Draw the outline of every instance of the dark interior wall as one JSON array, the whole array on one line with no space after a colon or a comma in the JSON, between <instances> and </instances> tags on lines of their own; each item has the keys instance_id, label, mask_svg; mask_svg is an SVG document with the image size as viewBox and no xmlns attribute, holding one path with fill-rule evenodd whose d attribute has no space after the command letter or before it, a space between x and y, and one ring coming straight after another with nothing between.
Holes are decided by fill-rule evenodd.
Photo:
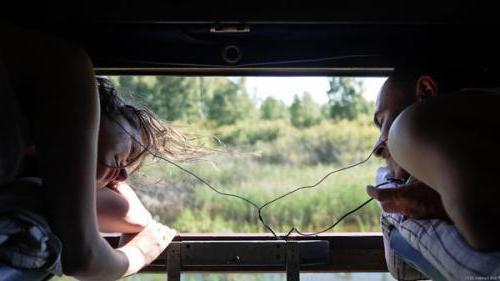
<instances>
[{"instance_id":1,"label":"dark interior wall","mask_svg":"<svg viewBox=\"0 0 500 281\"><path fill-rule=\"evenodd\" d=\"M498 29L494 21L492 4L484 4L477 1L314 1L150 1L69 1L65 4L45 3L14 3L14 7L0 11L1 18L24 26L54 33L79 43L85 47L92 57L96 66L103 68L167 68L180 69L205 67L221 69L242 68L386 68L394 66L400 59L412 58L433 59L437 57L449 64L473 64L492 67L497 65L500 47L496 36ZM242 27L250 32L211 32L210 30L221 26L229 30Z\"/></svg>"},{"instance_id":2,"label":"dark interior wall","mask_svg":"<svg viewBox=\"0 0 500 281\"><path fill-rule=\"evenodd\" d=\"M451 23L480 22L493 23L495 19L495 4L490 1L443 0L439 1L426 0L414 1L386 0L387 1L361 0L354 1L282 0L266 1L262 0L244 1L215 0L211 1L187 0L168 1L150 0L113 0L101 1L91 0L83 1L17 1L8 5L12 8L3 8L1 14L11 18L21 18L25 21L33 20L39 22L89 22L93 21L152 22L212 22L217 20L234 21L247 21L260 22L264 21L305 22L368 23Z\"/></svg>"}]
</instances>

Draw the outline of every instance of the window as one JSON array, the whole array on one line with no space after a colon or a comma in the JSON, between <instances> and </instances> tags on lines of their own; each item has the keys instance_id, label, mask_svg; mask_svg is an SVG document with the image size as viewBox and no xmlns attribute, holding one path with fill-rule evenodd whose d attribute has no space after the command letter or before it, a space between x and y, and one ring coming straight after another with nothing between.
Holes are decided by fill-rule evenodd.
<instances>
[{"instance_id":1,"label":"window","mask_svg":"<svg viewBox=\"0 0 500 281\"><path fill-rule=\"evenodd\" d=\"M137 76L109 76L125 98L146 106L175 128L189 136L195 149L202 153L186 156L185 161L172 160L210 184L212 188L186 172L162 160L148 161L131 177L130 181L154 217L181 232L181 240L195 241L206 240L274 240L271 232L259 221L257 208L239 198L219 194L211 188L223 193L238 195L260 206L298 187L313 185L326 175L336 170L362 161L368 157L378 136L378 130L372 123L375 97L385 78L339 77L293 77ZM315 188L301 190L269 205L262 209L262 219L276 234L285 235L293 226L304 232L315 232L326 228L343 215L357 207L368 199L364 187L374 182L375 169L383 164L372 156L369 161L351 169L333 174ZM332 243L344 240L351 246L360 247L355 238L369 236L367 247L380 252L378 262L383 262L383 252L380 248L381 237L371 232L379 232L379 206L373 201L328 232L339 232ZM182 280L237 280L244 275L211 274L207 271L204 275L186 273ZM245 276L259 280L285 280L285 273L255 273ZM338 280L359 280L363 275L325 273L324 278L341 278ZM387 274L369 276L371 278L388 278ZM365 268L377 268L375 260ZM321 236L329 240L331 233ZM354 266L347 261L344 266ZM153 265L147 270L155 271ZM262 271L269 271L264 265ZM305 274L302 280L308 280Z\"/></svg>"},{"instance_id":2,"label":"window","mask_svg":"<svg viewBox=\"0 0 500 281\"><path fill-rule=\"evenodd\" d=\"M383 78L313 77L192 77L170 76L116 76L111 78L118 85L119 91L154 111L158 116L193 139L194 149L200 149L200 154L193 151L178 157L186 160L177 162L202 178L219 191L245 197L259 206L298 187L313 185L329 172L361 161L368 156L378 136L378 131L371 123L375 97ZM269 231L258 221L256 208L238 198L222 196L191 175L162 160L157 160L144 165L132 178L132 182L147 206L160 220L182 232L207 233L260 233ZM288 232L293 225L305 232L314 232L326 227L334 220L366 200L365 186L373 182L374 170L382 164L374 159L363 165L335 174L313 189L301 190L261 210L264 219L278 232ZM346 219L332 231L379 231L378 206L373 203Z\"/></svg>"},{"instance_id":3,"label":"window","mask_svg":"<svg viewBox=\"0 0 500 281\"><path fill-rule=\"evenodd\" d=\"M492 6L476 1L433 1L431 9L421 3L385 3L372 1L317 3L308 1L248 2L243 9L238 5L228 5L227 0L193 4L187 1L129 1L125 4L107 0L97 7L88 3L75 6L31 6L36 13L27 13L25 8L9 11L7 18L23 25L54 33L82 45L89 52L96 67L102 74L184 74L189 76L138 77L113 77L124 89L128 80L137 98L187 132L194 132L201 144L207 143L214 152L194 161L181 163L218 187L263 201L284 190L313 182L335 168L361 160L368 152L374 140L367 136L376 132L369 119L316 121L328 115L328 108L315 115L315 110L304 110L304 98L302 90L287 95L292 99L296 93L300 102L294 109L306 111L306 117L283 121L282 112L290 112L291 102L285 103L288 110L280 111L279 101L267 103L270 109L265 115L260 113L266 99L258 99L262 89L246 88L248 99L254 103L253 114L243 114L247 119L233 122L242 115L233 115L234 111L245 110L245 105L222 107L211 112L230 111L217 116L207 111L206 102L213 99L208 81L225 79L235 84L241 83L241 78L193 77L200 74L249 75L333 74L346 75L382 75L409 57L429 60L429 54L440 53L444 63L496 68L499 60L499 45L491 34L496 34ZM183 232L178 241L273 240L273 235L265 231L248 205L236 199L217 196L205 186L171 166L160 163L148 163L131 180L148 206L161 220ZM363 165L332 176L314 190L301 191L266 208L263 215L280 233L295 225L305 231L318 230L346 210L365 200L364 185L372 181L373 168L381 164L372 159ZM335 272L386 271L381 235L357 231L377 231L377 205L371 203L336 227L333 231L356 231L356 234L330 233L314 239L330 242L330 259L328 265L305 267L300 270ZM241 276L185 275L183 280L264 280L283 280L283 275L252 275ZM185 267L181 268L186 274L196 270L211 274L216 271L283 271L285 267ZM143 272L165 272L165 261L160 258ZM171 97L163 93L156 99L148 99L152 94L165 92L182 93ZM172 80L168 88L162 88L157 79ZM200 95L195 103L183 104L191 95ZM351 279L363 280L363 273L348 275ZM229 102L219 95L220 106ZM193 116L206 117L209 122L203 122ZM364 133L357 132L356 127L364 127ZM342 146L338 146L332 139L341 140ZM214 142L216 136L225 144ZM271 168L279 173L270 176ZM247 77L246 86L250 85L251 77ZM314 280L321 280L321 275L315 275ZM143 277L148 281L157 277ZM253 235L244 232L261 232Z\"/></svg>"}]
</instances>

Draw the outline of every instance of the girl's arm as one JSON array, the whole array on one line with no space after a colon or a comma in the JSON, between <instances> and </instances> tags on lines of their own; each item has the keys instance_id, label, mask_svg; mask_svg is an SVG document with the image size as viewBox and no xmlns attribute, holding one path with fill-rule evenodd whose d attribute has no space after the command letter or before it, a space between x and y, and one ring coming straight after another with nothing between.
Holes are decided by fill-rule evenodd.
<instances>
[{"instance_id":1,"label":"girl's arm","mask_svg":"<svg viewBox=\"0 0 500 281\"><path fill-rule=\"evenodd\" d=\"M105 187L97 190L97 214L99 229L102 232L138 233L144 229L151 220L151 215L142 204L137 196L127 183L122 182L117 184L114 188Z\"/></svg>"}]
</instances>

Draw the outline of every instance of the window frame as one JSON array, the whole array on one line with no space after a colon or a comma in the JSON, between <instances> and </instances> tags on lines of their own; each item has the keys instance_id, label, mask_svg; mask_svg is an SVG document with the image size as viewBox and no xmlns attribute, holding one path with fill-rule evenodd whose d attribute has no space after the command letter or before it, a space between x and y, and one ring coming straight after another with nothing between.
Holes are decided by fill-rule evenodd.
<instances>
[{"instance_id":1,"label":"window frame","mask_svg":"<svg viewBox=\"0 0 500 281\"><path fill-rule=\"evenodd\" d=\"M292 235L289 241L307 241L316 240L329 242L329 259L327 264L300 266L300 272L388 272L384 251L382 232L329 232L310 237ZM277 241L271 233L180 233L163 253L150 264L143 268L139 273L167 273L169 277L173 270L176 273L223 273L236 272L240 273L275 272L286 272L288 264L284 263L280 266L252 266L244 265L240 266L224 262L220 264L211 266L187 266L182 264L181 257L182 245L191 242L203 242L208 243L220 241L253 241ZM261 68L187 68L183 69L173 68L95 68L97 75L157 75L180 76L354 76L361 77L365 76L378 77L388 76L392 68ZM171 268L169 272L169 256L172 249L177 249L176 257L179 261L175 267L170 262ZM114 239L108 239L112 245L117 245L117 241L111 241ZM224 254L221 252L220 260Z\"/></svg>"}]
</instances>

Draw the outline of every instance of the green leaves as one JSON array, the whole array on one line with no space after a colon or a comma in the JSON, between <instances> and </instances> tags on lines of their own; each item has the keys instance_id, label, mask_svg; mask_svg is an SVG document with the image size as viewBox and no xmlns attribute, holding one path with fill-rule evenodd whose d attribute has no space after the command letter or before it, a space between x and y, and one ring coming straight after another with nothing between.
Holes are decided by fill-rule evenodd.
<instances>
[{"instance_id":1,"label":"green leaves","mask_svg":"<svg viewBox=\"0 0 500 281\"><path fill-rule=\"evenodd\" d=\"M314 101L309 93L305 92L301 97L295 96L292 104L290 108L291 122L294 126L299 128L308 127L318 124L322 121L321 107Z\"/></svg>"},{"instance_id":2,"label":"green leaves","mask_svg":"<svg viewBox=\"0 0 500 281\"><path fill-rule=\"evenodd\" d=\"M272 97L267 97L261 105L260 107L261 115L261 119L266 120L272 120L283 119L288 120L290 115L290 113L285 103Z\"/></svg>"},{"instance_id":3,"label":"green leaves","mask_svg":"<svg viewBox=\"0 0 500 281\"><path fill-rule=\"evenodd\" d=\"M296 95L292 104L288 106L282 101L272 97L267 97L260 106L258 110L255 101L251 99L246 89L246 78L213 77L159 76L121 76L117 77L110 77L117 86L120 94L126 96L127 100L134 100L138 103L147 107L156 113L160 118L171 121L179 121L191 123L203 123L208 127L217 127L236 124L243 121L268 120L285 120L297 128L306 128L319 124L325 119L345 119L352 120L361 115L369 114L374 105L362 97L363 86L361 80L357 78L345 77L334 77L329 79L330 87L327 93L329 100L327 104L321 106L314 101L310 94L306 92L300 96Z\"/></svg>"},{"instance_id":4,"label":"green leaves","mask_svg":"<svg viewBox=\"0 0 500 281\"><path fill-rule=\"evenodd\" d=\"M252 119L255 115L255 104L249 97L245 87L245 79L241 77L238 83L229 81L214 91L214 95L209 104L208 116L210 120L214 121L218 126L223 125L230 125L245 119Z\"/></svg>"},{"instance_id":5,"label":"green leaves","mask_svg":"<svg viewBox=\"0 0 500 281\"><path fill-rule=\"evenodd\" d=\"M330 88L328 92L329 102L328 101L329 109L329 116L333 119L344 119L353 120L360 114L369 113L371 106L369 102L362 97L363 85L360 79L349 77L334 77L329 80Z\"/></svg>"}]
</instances>

